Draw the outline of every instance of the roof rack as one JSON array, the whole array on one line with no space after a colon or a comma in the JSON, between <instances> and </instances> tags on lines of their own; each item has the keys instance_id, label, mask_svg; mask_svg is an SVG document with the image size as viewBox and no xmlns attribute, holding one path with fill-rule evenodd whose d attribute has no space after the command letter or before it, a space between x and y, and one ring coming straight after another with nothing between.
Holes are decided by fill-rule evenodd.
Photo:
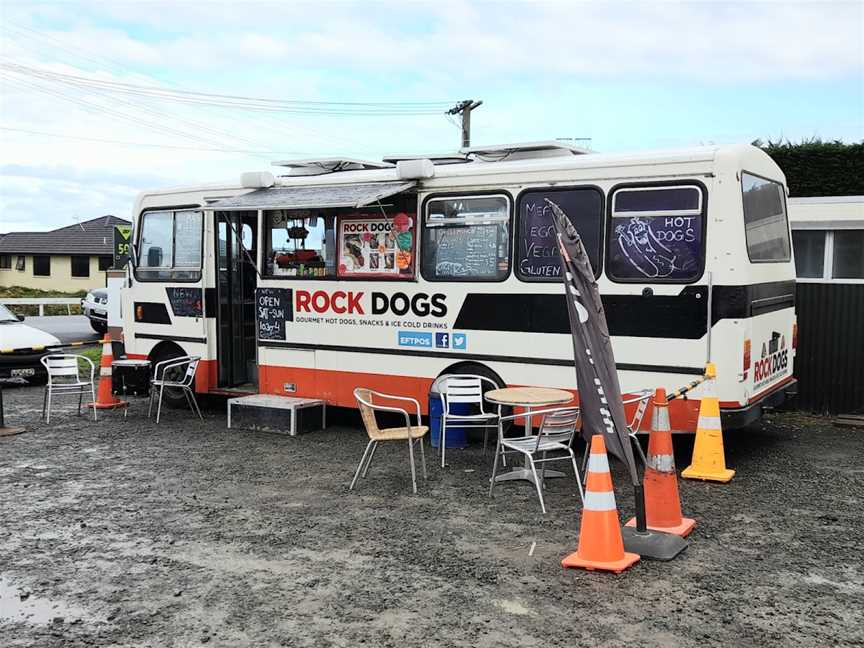
<instances>
[{"instance_id":1,"label":"roof rack","mask_svg":"<svg viewBox=\"0 0 864 648\"><path fill-rule=\"evenodd\" d=\"M319 175L342 171L366 170L392 168L396 165L392 163L364 160L349 158L321 158L316 159L277 161L272 162L273 166L285 167L289 169L288 175L294 176L309 175Z\"/></svg>"},{"instance_id":2,"label":"roof rack","mask_svg":"<svg viewBox=\"0 0 864 648\"><path fill-rule=\"evenodd\" d=\"M460 148L460 152L475 159L492 162L496 161L530 159L588 154L589 149L573 145L570 140L548 140L542 141L484 146L477 146Z\"/></svg>"},{"instance_id":3,"label":"roof rack","mask_svg":"<svg viewBox=\"0 0 864 648\"><path fill-rule=\"evenodd\" d=\"M401 161L428 159L435 165L458 164L470 161L466 153L458 152L444 153L421 155L423 154L406 154L402 155L396 154L390 155L386 155L382 158L384 162L394 164Z\"/></svg>"}]
</instances>

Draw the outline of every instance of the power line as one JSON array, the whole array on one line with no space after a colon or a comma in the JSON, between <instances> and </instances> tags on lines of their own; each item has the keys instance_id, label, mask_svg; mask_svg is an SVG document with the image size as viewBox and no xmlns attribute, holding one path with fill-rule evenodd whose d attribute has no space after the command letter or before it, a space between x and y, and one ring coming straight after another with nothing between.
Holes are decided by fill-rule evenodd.
<instances>
[{"instance_id":1,"label":"power line","mask_svg":"<svg viewBox=\"0 0 864 648\"><path fill-rule=\"evenodd\" d=\"M55 72L13 63L2 63L0 66L10 72L86 88L100 88L108 91L183 103L235 108L265 112L279 112L297 114L374 116L418 115L435 115L443 113L443 109L433 107L441 104L417 104L374 102L316 102L292 100L282 100L198 92L186 90L174 90L164 87L139 85Z\"/></svg>"},{"instance_id":2,"label":"power line","mask_svg":"<svg viewBox=\"0 0 864 648\"><path fill-rule=\"evenodd\" d=\"M59 133L0 126L0 130L6 131L76 140L87 141L134 147L143 147L169 149L233 153L264 153L272 155L305 155L309 152L297 151L268 151L237 149L193 147L122 141L118 140L69 135Z\"/></svg>"}]
</instances>

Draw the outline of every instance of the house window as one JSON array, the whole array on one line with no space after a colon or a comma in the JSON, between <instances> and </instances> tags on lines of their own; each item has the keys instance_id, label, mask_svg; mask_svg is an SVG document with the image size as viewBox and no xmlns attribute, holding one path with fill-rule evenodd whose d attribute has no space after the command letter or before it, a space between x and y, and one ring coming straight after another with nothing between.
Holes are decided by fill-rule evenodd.
<instances>
[{"instance_id":1,"label":"house window","mask_svg":"<svg viewBox=\"0 0 864 648\"><path fill-rule=\"evenodd\" d=\"M832 279L864 279L864 230L838 230L833 232L833 256Z\"/></svg>"},{"instance_id":2,"label":"house window","mask_svg":"<svg viewBox=\"0 0 864 648\"><path fill-rule=\"evenodd\" d=\"M615 190L611 197L611 216L607 241L606 273L614 282L662 282L685 283L695 281L703 274L704 262L705 198L701 187L690 184L626 187Z\"/></svg>"},{"instance_id":3,"label":"house window","mask_svg":"<svg viewBox=\"0 0 864 648\"><path fill-rule=\"evenodd\" d=\"M822 278L824 273L825 242L826 234L825 230L795 230L793 234L793 239L796 273L799 278Z\"/></svg>"},{"instance_id":4,"label":"house window","mask_svg":"<svg viewBox=\"0 0 864 648\"><path fill-rule=\"evenodd\" d=\"M71 258L71 277L84 278L89 277L90 273L90 257L82 255L73 255Z\"/></svg>"},{"instance_id":5,"label":"house window","mask_svg":"<svg viewBox=\"0 0 864 648\"><path fill-rule=\"evenodd\" d=\"M11 269L11 255L7 254L2 254L4 255L0 255L0 269L4 270L7 269Z\"/></svg>"},{"instance_id":6,"label":"house window","mask_svg":"<svg viewBox=\"0 0 864 648\"><path fill-rule=\"evenodd\" d=\"M153 211L142 214L140 222L138 245L138 265L135 271L138 280L169 281L199 281L201 272L202 236L203 220L201 211Z\"/></svg>"},{"instance_id":7,"label":"house window","mask_svg":"<svg viewBox=\"0 0 864 648\"><path fill-rule=\"evenodd\" d=\"M789 228L787 218L784 187L780 183L749 174L745 172L742 176L743 208L746 240L749 258L753 262L784 262L790 260L790 251Z\"/></svg>"},{"instance_id":8,"label":"house window","mask_svg":"<svg viewBox=\"0 0 864 648\"><path fill-rule=\"evenodd\" d=\"M113 256L103 256L98 256L98 271L106 271L112 268L113 262Z\"/></svg>"},{"instance_id":9,"label":"house window","mask_svg":"<svg viewBox=\"0 0 864 648\"><path fill-rule=\"evenodd\" d=\"M793 230L793 240L795 257L796 273L799 280L847 282L857 283L864 280L864 229L851 229L847 230Z\"/></svg>"},{"instance_id":10,"label":"house window","mask_svg":"<svg viewBox=\"0 0 864 648\"><path fill-rule=\"evenodd\" d=\"M51 257L48 255L33 255L33 272L34 276L51 276Z\"/></svg>"},{"instance_id":11,"label":"house window","mask_svg":"<svg viewBox=\"0 0 864 648\"><path fill-rule=\"evenodd\" d=\"M564 212L581 237L587 255L596 276L600 275L603 220L603 194L595 188L552 188L524 191L519 198L517 235L516 274L523 281L560 281L561 269L555 228L552 221L554 205Z\"/></svg>"},{"instance_id":12,"label":"house window","mask_svg":"<svg viewBox=\"0 0 864 648\"><path fill-rule=\"evenodd\" d=\"M509 273L510 241L510 203L507 197L499 195L482 196L436 198L428 201L424 223L421 270L424 278L430 281L503 281Z\"/></svg>"},{"instance_id":13,"label":"house window","mask_svg":"<svg viewBox=\"0 0 864 648\"><path fill-rule=\"evenodd\" d=\"M16 266L16 270L19 271L24 271L26 266L26 262L25 261L26 257L24 255L20 255L17 257Z\"/></svg>"}]
</instances>

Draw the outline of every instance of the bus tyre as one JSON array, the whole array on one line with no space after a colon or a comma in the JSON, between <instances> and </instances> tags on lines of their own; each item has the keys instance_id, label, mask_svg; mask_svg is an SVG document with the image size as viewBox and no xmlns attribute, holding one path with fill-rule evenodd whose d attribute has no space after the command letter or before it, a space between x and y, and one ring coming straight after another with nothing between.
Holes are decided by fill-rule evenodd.
<instances>
[{"instance_id":1,"label":"bus tyre","mask_svg":"<svg viewBox=\"0 0 864 648\"><path fill-rule=\"evenodd\" d=\"M150 357L154 372L156 365L160 362L176 358L186 355L180 347L174 344L169 343L156 348ZM173 408L187 408L188 404L182 390L178 388L165 388L162 399L164 405ZM184 371L183 367L168 369L165 377L172 380L178 380L182 379Z\"/></svg>"}]
</instances>

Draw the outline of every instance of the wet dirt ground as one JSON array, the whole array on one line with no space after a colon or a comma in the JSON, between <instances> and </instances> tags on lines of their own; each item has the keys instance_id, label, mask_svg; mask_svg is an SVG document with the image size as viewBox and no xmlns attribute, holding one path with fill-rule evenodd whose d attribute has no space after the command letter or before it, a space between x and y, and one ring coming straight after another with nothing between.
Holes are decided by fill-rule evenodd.
<instances>
[{"instance_id":1,"label":"wet dirt ground","mask_svg":"<svg viewBox=\"0 0 864 648\"><path fill-rule=\"evenodd\" d=\"M146 419L146 403L136 399L126 421L120 413L105 413L96 424L65 411L48 426L39 423L40 388L6 388L7 424L26 425L28 433L0 439L0 647L123 646L133 647L412 646L843 646L864 645L864 573L861 532L864 515L864 430L834 427L825 419L778 413L747 432L726 435L727 463L739 472L729 485L680 482L685 512L699 521L687 550L671 564L643 561L621 575L561 569L560 558L575 549L580 518L573 479L549 480L545 517L528 482L503 483L492 500L487 493L491 462L477 447L447 453L450 466L442 471L429 454L429 479L413 497L404 445L381 446L367 478L355 493L346 490L366 442L355 416L343 413L328 430L295 437L225 429L224 407L210 406L203 424L185 411L168 411L159 427ZM621 518L634 510L622 468L612 464ZM690 439L676 438L678 469L689 464Z\"/></svg>"}]
</instances>

